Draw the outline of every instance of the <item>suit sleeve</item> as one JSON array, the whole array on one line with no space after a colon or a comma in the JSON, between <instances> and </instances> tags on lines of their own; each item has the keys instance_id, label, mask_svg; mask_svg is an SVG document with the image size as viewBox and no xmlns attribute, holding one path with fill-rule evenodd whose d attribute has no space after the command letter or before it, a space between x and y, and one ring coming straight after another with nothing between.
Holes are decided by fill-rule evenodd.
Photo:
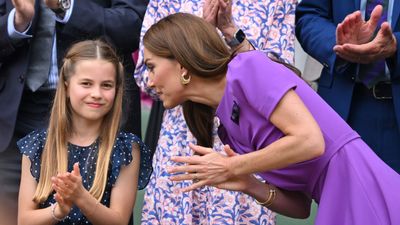
<instances>
[{"instance_id":1,"label":"suit sleeve","mask_svg":"<svg viewBox=\"0 0 400 225\"><path fill-rule=\"evenodd\" d=\"M332 7L333 1L329 0L302 0L299 4L296 10L296 24L295 29L297 38L305 51L320 62L324 67L330 71L330 74L334 74L334 70L336 61L336 55L333 50L333 48L336 43L336 24L333 23L333 11Z\"/></svg>"},{"instance_id":2,"label":"suit sleeve","mask_svg":"<svg viewBox=\"0 0 400 225\"><path fill-rule=\"evenodd\" d=\"M15 50L15 49L12 43L7 30L7 23L9 12L7 11L6 0L0 0L0 64L3 62L6 57L12 54Z\"/></svg>"},{"instance_id":3,"label":"suit sleeve","mask_svg":"<svg viewBox=\"0 0 400 225\"><path fill-rule=\"evenodd\" d=\"M400 32L394 32L394 35L396 39L397 43L397 50L393 56L386 61L388 62L387 64L389 68L392 80L395 79L399 79L400 77Z\"/></svg>"},{"instance_id":4,"label":"suit sleeve","mask_svg":"<svg viewBox=\"0 0 400 225\"><path fill-rule=\"evenodd\" d=\"M64 25L60 25L62 34L71 37L72 39L78 37L86 39L90 39L102 37L114 44L116 48L121 49L125 52L134 52L138 47L140 32L141 27L148 0L111 0L108 6L104 6L91 1L86 1L78 0L74 2L74 7L69 21Z\"/></svg>"}]
</instances>

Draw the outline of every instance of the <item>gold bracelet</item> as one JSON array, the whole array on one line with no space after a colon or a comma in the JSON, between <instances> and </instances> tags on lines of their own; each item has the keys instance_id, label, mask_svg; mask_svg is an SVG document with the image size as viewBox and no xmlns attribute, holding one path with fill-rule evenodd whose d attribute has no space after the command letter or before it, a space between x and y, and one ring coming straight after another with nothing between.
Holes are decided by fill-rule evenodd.
<instances>
[{"instance_id":1,"label":"gold bracelet","mask_svg":"<svg viewBox=\"0 0 400 225\"><path fill-rule=\"evenodd\" d=\"M276 196L276 190L268 183L266 183L269 188L268 196L266 201L264 202L260 202L256 199L255 198L256 203L263 206L268 207L272 204Z\"/></svg>"}]
</instances>

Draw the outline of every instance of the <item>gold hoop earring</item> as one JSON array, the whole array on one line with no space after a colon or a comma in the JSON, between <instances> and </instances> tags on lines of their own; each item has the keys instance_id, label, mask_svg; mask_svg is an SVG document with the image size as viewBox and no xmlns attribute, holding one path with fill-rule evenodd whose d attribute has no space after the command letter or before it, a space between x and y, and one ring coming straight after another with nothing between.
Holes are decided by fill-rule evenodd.
<instances>
[{"instance_id":1,"label":"gold hoop earring","mask_svg":"<svg viewBox=\"0 0 400 225\"><path fill-rule=\"evenodd\" d=\"M186 78L184 77L188 74L184 73L181 75L181 83L184 85L186 85L190 83L191 77L192 76L188 75L188 78Z\"/></svg>"}]
</instances>

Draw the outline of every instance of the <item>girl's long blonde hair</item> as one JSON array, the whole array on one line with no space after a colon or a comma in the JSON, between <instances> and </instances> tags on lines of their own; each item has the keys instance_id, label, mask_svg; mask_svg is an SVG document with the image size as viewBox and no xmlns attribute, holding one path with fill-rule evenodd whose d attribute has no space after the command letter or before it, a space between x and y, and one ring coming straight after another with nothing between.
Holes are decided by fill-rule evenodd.
<instances>
[{"instance_id":1,"label":"girl's long blonde hair","mask_svg":"<svg viewBox=\"0 0 400 225\"><path fill-rule=\"evenodd\" d=\"M66 172L68 168L68 155L67 150L68 138L72 131L72 108L67 96L66 84L75 73L76 64L84 60L90 60L99 59L107 61L114 65L116 73L116 93L113 106L109 112L104 116L99 136L99 150L97 161L96 172L92 186L88 192L98 200L102 198L106 185L108 168L114 143L119 129L122 105L124 70L115 51L108 45L101 41L97 40L89 40L77 43L72 46L65 57L63 65L60 70L59 80L51 113L46 140L41 158L40 178L33 199L37 203L44 202L53 191L52 187L51 177L56 176L58 172Z\"/></svg>"}]
</instances>

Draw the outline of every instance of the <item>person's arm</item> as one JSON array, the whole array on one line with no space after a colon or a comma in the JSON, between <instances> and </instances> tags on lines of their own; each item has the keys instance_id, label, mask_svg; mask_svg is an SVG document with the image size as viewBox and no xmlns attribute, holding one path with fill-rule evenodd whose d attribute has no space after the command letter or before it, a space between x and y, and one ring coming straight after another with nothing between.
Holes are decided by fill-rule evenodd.
<instances>
[{"instance_id":1,"label":"person's arm","mask_svg":"<svg viewBox=\"0 0 400 225\"><path fill-rule=\"evenodd\" d=\"M231 161L231 171L235 174L247 174L284 168L292 164L301 162L315 158L320 156L324 153L325 145L324 139L321 131L317 123L300 98L295 91L290 90L282 98L270 117L271 123L283 132L284 136L266 147L257 151L251 153L238 156L240 158Z\"/></svg>"},{"instance_id":2,"label":"person's arm","mask_svg":"<svg viewBox=\"0 0 400 225\"><path fill-rule=\"evenodd\" d=\"M393 56L388 58L387 60L387 64L391 73L391 77L396 79L400 77L400 37L400 31L398 31L393 33L394 37L396 41L396 51Z\"/></svg>"},{"instance_id":3,"label":"person's arm","mask_svg":"<svg viewBox=\"0 0 400 225\"><path fill-rule=\"evenodd\" d=\"M373 40L362 44L352 43L346 43L339 46L335 46L335 51L340 57L345 59L349 61L354 61L358 63L367 64L375 62L379 60L387 60L389 66L393 67L393 63L391 66L391 63L396 56L397 48L397 41L396 37L393 33L388 22L384 22L376 35Z\"/></svg>"},{"instance_id":4,"label":"person's arm","mask_svg":"<svg viewBox=\"0 0 400 225\"><path fill-rule=\"evenodd\" d=\"M111 0L109 6L103 6L92 1L74 1L74 4L70 18L66 24L61 25L59 30L63 34L70 37L93 38L103 37L114 44L116 48L123 50L125 52L134 52L138 47L139 39L142 23L148 0Z\"/></svg>"},{"instance_id":5,"label":"person's arm","mask_svg":"<svg viewBox=\"0 0 400 225\"><path fill-rule=\"evenodd\" d=\"M336 68L337 58L333 48L336 43L336 24L333 23L333 16L332 14L334 5L335 3L337 8L342 4L343 11L351 8L348 3L343 4L329 0L302 0L296 8L296 22L295 26L296 36L304 51L320 62L324 67L330 71L330 74L334 74ZM355 4L352 1L351 4Z\"/></svg>"},{"instance_id":6,"label":"person's arm","mask_svg":"<svg viewBox=\"0 0 400 225\"><path fill-rule=\"evenodd\" d=\"M58 221L53 218L52 213L53 213L51 207L39 209L38 204L33 201L33 197L37 186L37 183L30 171L31 163L28 157L24 156L22 157L21 180L19 193L18 206L18 224L23 225L25 224L30 225L45 225L56 224ZM57 218L61 218L68 214L68 212L62 216L58 211L54 213Z\"/></svg>"},{"instance_id":7,"label":"person's arm","mask_svg":"<svg viewBox=\"0 0 400 225\"><path fill-rule=\"evenodd\" d=\"M124 225L128 223L134 204L135 200L139 174L140 158L140 151L137 145L134 145L132 151L132 162L126 166L121 167L119 175L111 193L110 206L109 208L99 202L83 187L78 164L74 164L74 169L71 173L67 173L57 177L59 180L55 182L57 186L55 189L64 198L74 203L91 223L99 225L104 224L104 225L113 224L117 225L119 224Z\"/></svg>"},{"instance_id":8,"label":"person's arm","mask_svg":"<svg viewBox=\"0 0 400 225\"><path fill-rule=\"evenodd\" d=\"M239 191L251 196L255 199L260 203L266 203L269 205L262 205L268 208L283 215L295 218L308 218L310 213L311 199L302 192L284 190L274 186L271 184L265 183L259 180L252 175L242 175L240 176L235 176L225 182L224 182L214 186L218 188L235 191ZM231 157L237 155L228 145L224 145L224 149L227 155L227 156ZM271 190L275 192L274 196L271 194Z\"/></svg>"},{"instance_id":9,"label":"person's arm","mask_svg":"<svg viewBox=\"0 0 400 225\"><path fill-rule=\"evenodd\" d=\"M270 210L289 217L296 218L304 219L309 217L310 213L311 203L311 199L302 192L289 191L285 190L275 187L270 184L264 183L257 179L253 176L249 175L244 175L249 177L247 178L242 178L247 180L243 189L242 192L253 197L259 202L263 202L267 201L270 194L271 187L276 193L270 205L267 206Z\"/></svg>"},{"instance_id":10,"label":"person's arm","mask_svg":"<svg viewBox=\"0 0 400 225\"><path fill-rule=\"evenodd\" d=\"M11 15L10 14L11 10L7 11L10 6L8 6L6 0L0 0L0 63L4 59L11 55L16 49L15 44L19 41L16 39L21 39L25 38L24 35L16 35L13 33L21 33L25 31L29 26L33 18L34 14L34 1L32 0L25 1L21 0L13 0L13 3L15 6ZM10 29L11 27L14 32L10 33ZM14 24L9 24L11 22Z\"/></svg>"},{"instance_id":11,"label":"person's arm","mask_svg":"<svg viewBox=\"0 0 400 225\"><path fill-rule=\"evenodd\" d=\"M213 0L218 6L218 10L213 12L216 22L215 26L220 30L227 44L234 38L235 34L240 28L239 26L235 24L232 13L232 1L218 0ZM232 52L238 53L247 51L251 50L255 50L255 48L248 38L245 38L242 43L236 46L230 46Z\"/></svg>"},{"instance_id":12,"label":"person's arm","mask_svg":"<svg viewBox=\"0 0 400 225\"><path fill-rule=\"evenodd\" d=\"M35 4L35 0L29 0L25 1L19 0L12 0L13 4L15 8L16 12L15 11L14 25L17 31L22 32L27 28L29 24L32 20L35 13L35 7L34 9Z\"/></svg>"},{"instance_id":13,"label":"person's arm","mask_svg":"<svg viewBox=\"0 0 400 225\"><path fill-rule=\"evenodd\" d=\"M218 0L220 7L218 14L218 27L228 43L232 39L236 31L240 28L246 33L246 39L232 51L241 52L252 50L259 50L265 52L268 56L290 64L294 64L294 16L297 0L285 0L271 1L266 4L263 2L242 2L235 6L237 11L244 14L238 15L232 15L232 1Z\"/></svg>"},{"instance_id":14,"label":"person's arm","mask_svg":"<svg viewBox=\"0 0 400 225\"><path fill-rule=\"evenodd\" d=\"M317 123L300 98L293 90L289 90L282 98L271 115L269 119L274 126L283 132L284 136L276 141L265 147L256 151L246 154L228 157L216 152L211 149L191 144L189 146L200 155L186 157L182 156L171 157L171 161L187 163L187 165L172 167L167 170L171 173L186 172L186 174L177 175L171 178L175 181L197 179L201 180L184 189L186 191L195 189L205 185L215 185L230 179L231 177L268 171L277 169L281 169L293 164L313 159L322 155L325 150L325 144L323 136Z\"/></svg>"}]
</instances>

